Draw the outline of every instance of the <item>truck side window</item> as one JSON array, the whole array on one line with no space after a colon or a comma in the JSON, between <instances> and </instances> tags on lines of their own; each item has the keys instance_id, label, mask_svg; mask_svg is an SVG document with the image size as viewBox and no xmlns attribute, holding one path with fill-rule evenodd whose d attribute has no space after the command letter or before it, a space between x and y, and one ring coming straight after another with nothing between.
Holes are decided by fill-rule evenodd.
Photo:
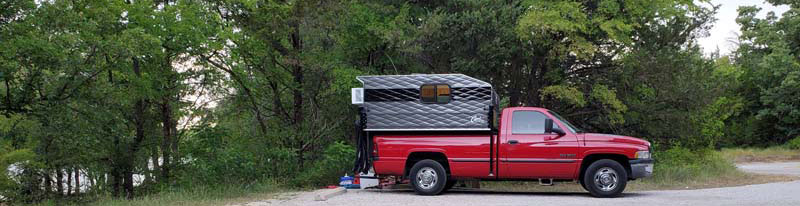
<instances>
[{"instance_id":1,"label":"truck side window","mask_svg":"<svg viewBox=\"0 0 800 206\"><path fill-rule=\"evenodd\" d=\"M544 134L544 123L547 116L540 112L534 111L514 111L512 115L512 134ZM557 124L553 124L554 128L558 128Z\"/></svg>"},{"instance_id":2,"label":"truck side window","mask_svg":"<svg viewBox=\"0 0 800 206\"><path fill-rule=\"evenodd\" d=\"M451 98L451 89L449 85L445 84L427 84L421 86L420 91L420 99L422 103L428 103L445 104L450 102Z\"/></svg>"}]
</instances>

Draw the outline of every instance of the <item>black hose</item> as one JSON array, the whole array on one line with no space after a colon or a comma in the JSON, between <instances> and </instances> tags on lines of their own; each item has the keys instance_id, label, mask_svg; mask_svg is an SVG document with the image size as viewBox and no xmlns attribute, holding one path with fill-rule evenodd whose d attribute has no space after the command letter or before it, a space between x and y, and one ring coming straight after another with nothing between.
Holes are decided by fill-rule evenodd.
<instances>
[{"instance_id":1,"label":"black hose","mask_svg":"<svg viewBox=\"0 0 800 206\"><path fill-rule=\"evenodd\" d=\"M359 108L359 119L355 123L355 131L357 144L356 153L356 158L354 164L353 172L356 174L362 173L367 173L371 166L371 149L370 138L368 134L364 130L366 122L366 116L363 110L363 108Z\"/></svg>"},{"instance_id":2,"label":"black hose","mask_svg":"<svg viewBox=\"0 0 800 206\"><path fill-rule=\"evenodd\" d=\"M360 125L359 120L355 120L355 129L354 134L355 132L356 146L356 156L353 167L353 172L357 175L360 171L361 156L362 154L361 150L362 146L362 141Z\"/></svg>"}]
</instances>

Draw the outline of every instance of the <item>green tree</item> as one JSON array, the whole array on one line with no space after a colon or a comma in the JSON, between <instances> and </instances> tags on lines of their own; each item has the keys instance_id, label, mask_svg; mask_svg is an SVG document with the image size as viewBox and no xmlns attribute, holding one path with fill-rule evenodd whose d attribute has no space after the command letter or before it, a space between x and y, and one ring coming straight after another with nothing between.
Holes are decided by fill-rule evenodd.
<instances>
[{"instance_id":1,"label":"green tree","mask_svg":"<svg viewBox=\"0 0 800 206\"><path fill-rule=\"evenodd\" d=\"M737 89L742 95L745 100L746 111L737 117L739 128L732 130L746 135L742 143L760 144L767 143L782 143L800 134L799 126L800 120L800 107L796 103L798 99L798 77L800 73L800 60L798 60L800 40L795 37L800 36L800 27L796 26L800 23L800 18L797 1L768 1L777 5L789 5L790 9L783 14L780 18L771 12L763 19L757 18L756 15L760 9L753 7L740 7L737 21L741 26L741 34L739 38L739 46L735 54L735 65L744 71L741 75L742 83Z\"/></svg>"},{"instance_id":2,"label":"green tree","mask_svg":"<svg viewBox=\"0 0 800 206\"><path fill-rule=\"evenodd\" d=\"M433 72L455 72L469 74L491 82L509 106L543 106L559 112L589 131L617 133L663 139L686 136L668 132L676 129L661 129L656 122L684 122L677 126L698 137L700 128L688 122L692 113L701 109L691 102L699 101L710 102L715 96L703 96L708 86L702 86L706 80L692 75L705 75L713 70L711 62L704 58L694 42L710 25L715 8L684 1L560 1L492 2L472 0L462 0L443 3L413 3L410 11L420 28L415 46L421 48L418 55L426 70ZM683 96L687 89L697 94L680 100L685 104L675 105L664 100ZM674 81L686 81L682 86L670 85ZM662 116L646 116L656 112ZM641 95L657 97L648 99ZM663 105L658 107L649 106L655 104Z\"/></svg>"}]
</instances>

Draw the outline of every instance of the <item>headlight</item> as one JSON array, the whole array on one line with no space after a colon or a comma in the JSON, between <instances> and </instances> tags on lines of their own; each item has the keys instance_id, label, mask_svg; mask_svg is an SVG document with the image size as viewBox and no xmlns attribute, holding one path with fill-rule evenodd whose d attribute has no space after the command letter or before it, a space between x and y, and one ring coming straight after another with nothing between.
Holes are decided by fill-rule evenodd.
<instances>
[{"instance_id":1,"label":"headlight","mask_svg":"<svg viewBox=\"0 0 800 206\"><path fill-rule=\"evenodd\" d=\"M650 159L651 157L651 155L649 151L638 151L637 153L636 151L635 158L638 159Z\"/></svg>"}]
</instances>

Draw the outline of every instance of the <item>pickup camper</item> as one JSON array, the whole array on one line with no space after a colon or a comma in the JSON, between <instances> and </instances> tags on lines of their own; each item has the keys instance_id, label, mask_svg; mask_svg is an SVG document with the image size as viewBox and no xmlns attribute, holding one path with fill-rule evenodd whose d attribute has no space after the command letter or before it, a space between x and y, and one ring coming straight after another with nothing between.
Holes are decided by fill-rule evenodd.
<instances>
[{"instance_id":1,"label":"pickup camper","mask_svg":"<svg viewBox=\"0 0 800 206\"><path fill-rule=\"evenodd\" d=\"M451 188L457 180L470 179L486 181L538 181L546 186L558 182L577 181L594 197L617 197L625 190L627 181L650 176L654 169L650 142L633 137L585 132L551 110L534 107L510 107L499 110L499 98L489 83L461 74L421 74L415 75L357 76L364 88L352 88L352 102L359 106L359 119L356 124L356 134L359 141L355 172L373 174L380 179L406 180L410 183L418 195L436 195Z\"/></svg>"}]
</instances>

